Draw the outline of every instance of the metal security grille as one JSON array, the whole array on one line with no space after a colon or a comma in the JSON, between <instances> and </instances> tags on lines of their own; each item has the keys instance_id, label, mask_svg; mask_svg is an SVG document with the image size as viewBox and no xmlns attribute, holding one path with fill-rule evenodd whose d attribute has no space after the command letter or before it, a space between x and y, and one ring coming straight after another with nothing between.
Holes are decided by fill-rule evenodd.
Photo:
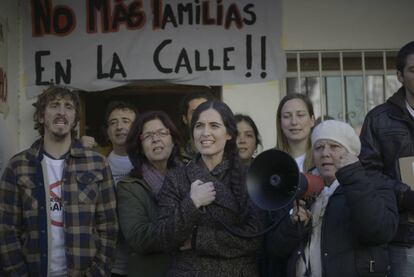
<instances>
[{"instance_id":1,"label":"metal security grille","mask_svg":"<svg viewBox=\"0 0 414 277\"><path fill-rule=\"evenodd\" d=\"M396 50L340 50L336 51L287 51L287 77L282 84L282 90L286 93L304 93L308 95L313 103L316 117L321 119L332 118L346 121L357 129L361 126L366 113L375 106L382 103L400 87L396 75L395 62Z\"/></svg>"}]
</instances>

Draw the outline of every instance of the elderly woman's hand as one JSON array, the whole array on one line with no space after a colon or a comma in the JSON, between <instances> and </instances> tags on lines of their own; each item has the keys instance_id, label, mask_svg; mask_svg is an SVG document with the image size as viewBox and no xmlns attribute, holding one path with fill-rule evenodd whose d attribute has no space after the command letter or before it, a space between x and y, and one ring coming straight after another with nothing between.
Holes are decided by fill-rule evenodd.
<instances>
[{"instance_id":1,"label":"elderly woman's hand","mask_svg":"<svg viewBox=\"0 0 414 277\"><path fill-rule=\"evenodd\" d=\"M339 155L340 156L336 159L334 159L335 166L338 170L343 167L356 162L359 160L357 156L346 151L346 149L343 149L343 153Z\"/></svg>"},{"instance_id":2,"label":"elderly woman's hand","mask_svg":"<svg viewBox=\"0 0 414 277\"><path fill-rule=\"evenodd\" d=\"M299 222L303 222L303 226L307 226L312 216L311 212L307 209L306 208L306 202L302 200L299 200L298 206L295 200L294 203L293 208L290 212L291 221L295 224Z\"/></svg>"}]
</instances>

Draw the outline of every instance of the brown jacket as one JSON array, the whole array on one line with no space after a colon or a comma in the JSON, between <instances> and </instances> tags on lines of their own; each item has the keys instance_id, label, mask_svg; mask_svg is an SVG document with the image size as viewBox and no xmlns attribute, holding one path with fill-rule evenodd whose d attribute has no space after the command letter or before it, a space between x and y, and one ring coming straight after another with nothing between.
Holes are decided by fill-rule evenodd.
<instances>
[{"instance_id":1,"label":"brown jacket","mask_svg":"<svg viewBox=\"0 0 414 277\"><path fill-rule=\"evenodd\" d=\"M225 161L218 165L213 171L209 172L200 158L195 162L191 162L185 167L169 171L167 175L160 193L160 208L161 208L158 234L165 248L173 253L173 262L167 276L244 276L258 276L256 261L257 252L261 245L262 238L243 238L230 234L216 219L235 229L250 233L257 233L261 227L259 221L248 204L244 181L244 169L240 177L243 182L231 190L230 183L230 167L229 162ZM189 195L191 183L198 179L204 182L210 181L214 182L216 191L216 201L204 208L196 209ZM191 250L182 251L178 250L190 238L192 242Z\"/></svg>"}]
</instances>

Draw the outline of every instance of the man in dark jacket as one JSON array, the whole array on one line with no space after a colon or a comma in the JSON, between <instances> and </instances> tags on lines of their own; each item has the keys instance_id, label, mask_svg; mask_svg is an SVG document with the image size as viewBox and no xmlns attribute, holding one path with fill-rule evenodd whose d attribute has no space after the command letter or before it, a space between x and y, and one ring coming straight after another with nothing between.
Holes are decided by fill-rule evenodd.
<instances>
[{"instance_id":1,"label":"man in dark jacket","mask_svg":"<svg viewBox=\"0 0 414 277\"><path fill-rule=\"evenodd\" d=\"M365 168L376 173L389 180L393 187L398 201L400 217L398 231L390 246L391 270L391 277L397 277L414 276L414 246L414 221L410 219L414 214L414 184L406 184L402 182L399 167L399 158L405 157L414 156L414 41L411 41L400 49L396 58L397 74L398 80L404 85L383 104L378 106L369 112L365 119L361 133L361 137L362 149L359 157L361 162Z\"/></svg>"}]
</instances>

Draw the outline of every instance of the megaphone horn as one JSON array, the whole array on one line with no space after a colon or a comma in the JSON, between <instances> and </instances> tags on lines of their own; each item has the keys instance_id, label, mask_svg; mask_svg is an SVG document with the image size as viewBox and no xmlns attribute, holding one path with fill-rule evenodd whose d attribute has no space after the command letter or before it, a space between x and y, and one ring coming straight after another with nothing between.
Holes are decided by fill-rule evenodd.
<instances>
[{"instance_id":1,"label":"megaphone horn","mask_svg":"<svg viewBox=\"0 0 414 277\"><path fill-rule=\"evenodd\" d=\"M277 210L282 209L290 205L295 199L317 194L321 191L324 185L320 177L309 174L304 174L300 173L299 169L294 159L288 153L274 149L270 149L259 154L253 161L249 168L247 176L247 189L250 199L260 208L266 210Z\"/></svg>"}]
</instances>

